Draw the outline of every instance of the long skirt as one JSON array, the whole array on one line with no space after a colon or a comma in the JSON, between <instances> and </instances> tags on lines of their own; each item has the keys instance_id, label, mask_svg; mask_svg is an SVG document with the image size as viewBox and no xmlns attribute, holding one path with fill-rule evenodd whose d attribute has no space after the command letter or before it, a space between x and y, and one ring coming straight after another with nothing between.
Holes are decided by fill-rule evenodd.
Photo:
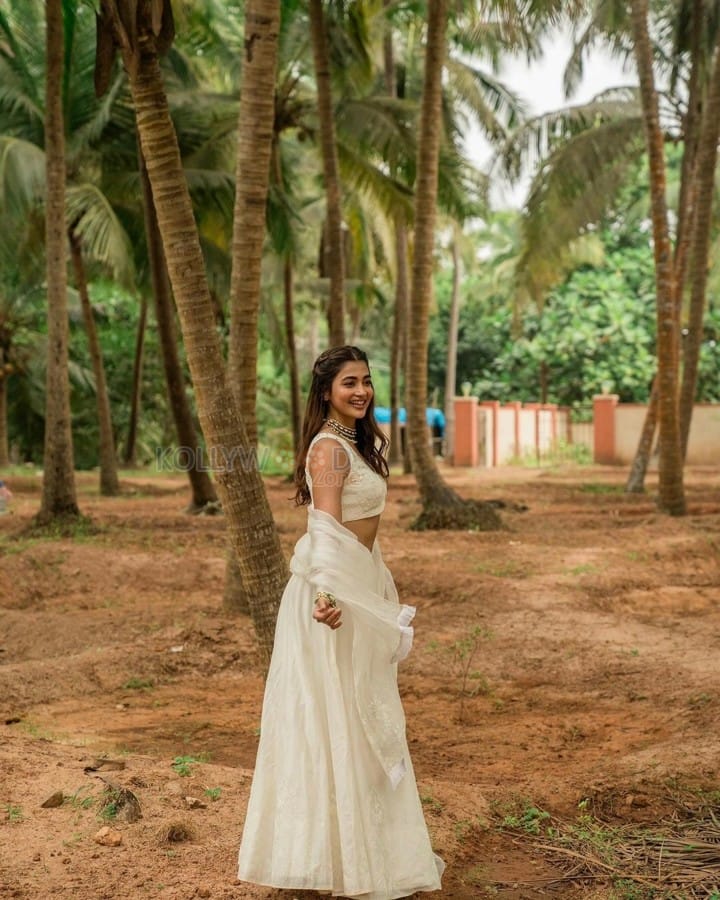
<instances>
[{"instance_id":1,"label":"long skirt","mask_svg":"<svg viewBox=\"0 0 720 900\"><path fill-rule=\"evenodd\" d=\"M444 863L432 850L404 734L404 719L398 697L397 709L402 720L386 724L400 733L405 772L394 787L372 749L358 707L356 682L353 671L353 639L373 639L372 631L343 603L343 624L335 631L311 618L316 588L303 574L293 574L282 597L262 710L260 742L239 855L239 879L266 886L324 891L336 896L379 900L404 897L418 891L438 890ZM383 595L388 573L378 552L372 553L372 564L364 567L362 589ZM396 666L393 687L397 691Z\"/></svg>"}]
</instances>

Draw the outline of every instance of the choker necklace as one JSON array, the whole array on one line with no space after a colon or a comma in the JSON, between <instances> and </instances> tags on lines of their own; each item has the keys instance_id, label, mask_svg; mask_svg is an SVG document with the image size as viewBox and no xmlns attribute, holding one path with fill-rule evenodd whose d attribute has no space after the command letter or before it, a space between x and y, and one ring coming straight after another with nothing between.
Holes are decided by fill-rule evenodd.
<instances>
[{"instance_id":1,"label":"choker necklace","mask_svg":"<svg viewBox=\"0 0 720 900\"><path fill-rule=\"evenodd\" d=\"M329 418L325 420L325 424L339 436L354 444L357 444L357 433L356 428L346 426L333 418Z\"/></svg>"}]
</instances>

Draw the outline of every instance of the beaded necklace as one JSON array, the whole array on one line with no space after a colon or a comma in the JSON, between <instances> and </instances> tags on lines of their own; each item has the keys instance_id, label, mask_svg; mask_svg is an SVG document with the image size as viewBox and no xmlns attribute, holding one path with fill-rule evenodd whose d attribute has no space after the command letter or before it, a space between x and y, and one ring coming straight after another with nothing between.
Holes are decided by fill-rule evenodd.
<instances>
[{"instance_id":1,"label":"beaded necklace","mask_svg":"<svg viewBox=\"0 0 720 900\"><path fill-rule=\"evenodd\" d=\"M325 424L338 435L343 438L354 444L357 444L357 433L355 428L346 426L333 418L329 418L325 420Z\"/></svg>"}]
</instances>

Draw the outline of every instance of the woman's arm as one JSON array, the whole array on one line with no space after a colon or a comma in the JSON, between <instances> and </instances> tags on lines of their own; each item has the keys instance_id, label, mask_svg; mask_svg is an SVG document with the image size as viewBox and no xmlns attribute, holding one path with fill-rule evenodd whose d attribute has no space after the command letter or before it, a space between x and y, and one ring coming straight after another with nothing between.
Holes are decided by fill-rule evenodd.
<instances>
[{"instance_id":1,"label":"woman's arm","mask_svg":"<svg viewBox=\"0 0 720 900\"><path fill-rule=\"evenodd\" d=\"M317 441L313 446L308 457L307 465L312 482L313 507L330 515L342 525L342 490L350 468L350 462L347 452L336 439L329 437ZM327 625L333 630L341 626L341 610L335 606L333 596L325 592L319 592L312 615L317 621Z\"/></svg>"}]
</instances>

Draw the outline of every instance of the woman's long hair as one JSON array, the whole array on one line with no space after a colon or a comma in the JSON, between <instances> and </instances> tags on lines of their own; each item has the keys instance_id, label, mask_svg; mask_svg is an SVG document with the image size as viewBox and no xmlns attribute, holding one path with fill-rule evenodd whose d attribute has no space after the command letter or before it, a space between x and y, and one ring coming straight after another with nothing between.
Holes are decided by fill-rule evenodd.
<instances>
[{"instance_id":1,"label":"woman's long hair","mask_svg":"<svg viewBox=\"0 0 720 900\"><path fill-rule=\"evenodd\" d=\"M356 346L346 345L325 350L315 361L312 371L312 381L306 407L299 450L296 460L294 481L297 488L295 499L296 505L307 505L311 500L305 474L306 459L311 441L320 430L328 417L329 402L323 397L331 392L332 384L341 369L349 361L363 361L369 367L367 354ZM384 455L389 442L374 419L374 394L363 418L356 421L357 450L371 468L384 477L388 477L389 471Z\"/></svg>"}]
</instances>

